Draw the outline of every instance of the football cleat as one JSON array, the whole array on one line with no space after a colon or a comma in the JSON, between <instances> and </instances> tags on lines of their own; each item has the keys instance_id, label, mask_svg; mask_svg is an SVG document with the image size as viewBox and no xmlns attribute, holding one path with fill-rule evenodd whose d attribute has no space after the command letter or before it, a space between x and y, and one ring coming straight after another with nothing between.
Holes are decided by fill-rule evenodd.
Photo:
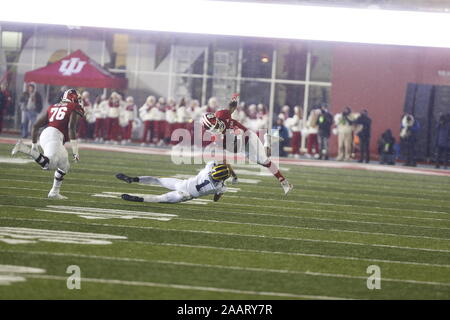
<instances>
[{"instance_id":1,"label":"football cleat","mask_svg":"<svg viewBox=\"0 0 450 320\"><path fill-rule=\"evenodd\" d=\"M19 152L27 154L31 153L30 152L30 148L21 141L23 140L18 140L13 149L11 153L12 156L14 156Z\"/></svg>"},{"instance_id":2,"label":"football cleat","mask_svg":"<svg viewBox=\"0 0 450 320\"><path fill-rule=\"evenodd\" d=\"M293 186L294 185L290 184L286 179L281 182L281 185L284 191L285 195L290 192L293 188Z\"/></svg>"},{"instance_id":3,"label":"football cleat","mask_svg":"<svg viewBox=\"0 0 450 320\"><path fill-rule=\"evenodd\" d=\"M139 182L139 178L137 177L130 177L122 173L118 173L117 175L116 173L116 178L120 180L122 180L128 183L137 182Z\"/></svg>"},{"instance_id":4,"label":"football cleat","mask_svg":"<svg viewBox=\"0 0 450 320\"><path fill-rule=\"evenodd\" d=\"M68 199L68 198L56 192L54 192L50 191L48 195L48 198L53 199L63 200Z\"/></svg>"},{"instance_id":5,"label":"football cleat","mask_svg":"<svg viewBox=\"0 0 450 320\"><path fill-rule=\"evenodd\" d=\"M144 201L144 198L136 196L134 196L127 194L122 194L121 197L122 199L127 201L142 202Z\"/></svg>"}]
</instances>

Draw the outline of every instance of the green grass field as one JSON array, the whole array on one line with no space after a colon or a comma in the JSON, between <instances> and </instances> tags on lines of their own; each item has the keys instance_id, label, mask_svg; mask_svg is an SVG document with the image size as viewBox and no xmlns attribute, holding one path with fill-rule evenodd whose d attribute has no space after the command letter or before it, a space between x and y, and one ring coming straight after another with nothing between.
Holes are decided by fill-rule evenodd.
<instances>
[{"instance_id":1,"label":"green grass field","mask_svg":"<svg viewBox=\"0 0 450 320\"><path fill-rule=\"evenodd\" d=\"M228 193L218 202L205 201L177 204L130 203L115 197L118 193L161 194L163 188L124 183L113 176L118 172L136 175L170 176L195 174L201 165L174 165L167 156L142 155L81 150L82 162L74 165L64 181L61 193L70 199L62 201L46 199L52 180L52 172L43 171L34 163L0 163L0 264L42 269L35 272L28 270L18 274L22 281L1 281L12 277L11 273L0 268L0 299L307 299L334 298L357 299L450 299L450 179L446 177L282 165L295 188L286 198L273 177L256 175L260 170L252 166L244 169L256 172L239 178L260 180L258 184L241 183L236 186L241 191ZM81 274L81 290L67 289L67 268L72 265L80 266ZM369 290L367 285L369 265L379 266L381 273L381 289ZM1 144L0 158L8 158L12 146Z\"/></svg>"}]
</instances>

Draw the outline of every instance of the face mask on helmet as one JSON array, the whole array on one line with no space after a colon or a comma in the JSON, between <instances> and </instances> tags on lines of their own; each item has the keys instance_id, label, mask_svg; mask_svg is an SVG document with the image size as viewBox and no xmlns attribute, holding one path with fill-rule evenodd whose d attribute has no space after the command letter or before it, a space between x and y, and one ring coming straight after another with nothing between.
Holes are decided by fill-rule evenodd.
<instances>
[{"instance_id":1,"label":"face mask on helmet","mask_svg":"<svg viewBox=\"0 0 450 320\"><path fill-rule=\"evenodd\" d=\"M74 89L70 89L65 91L61 100L63 102L68 102L81 103L81 98L77 91Z\"/></svg>"},{"instance_id":2,"label":"face mask on helmet","mask_svg":"<svg viewBox=\"0 0 450 320\"><path fill-rule=\"evenodd\" d=\"M212 113L208 113L203 116L202 121L203 124L206 129L214 133L222 133L225 129L225 123L219 119L215 117L216 116Z\"/></svg>"},{"instance_id":3,"label":"face mask on helmet","mask_svg":"<svg viewBox=\"0 0 450 320\"><path fill-rule=\"evenodd\" d=\"M227 165L223 164L220 164L212 168L211 176L213 180L218 181L223 181L229 178L231 174L229 169Z\"/></svg>"}]
</instances>

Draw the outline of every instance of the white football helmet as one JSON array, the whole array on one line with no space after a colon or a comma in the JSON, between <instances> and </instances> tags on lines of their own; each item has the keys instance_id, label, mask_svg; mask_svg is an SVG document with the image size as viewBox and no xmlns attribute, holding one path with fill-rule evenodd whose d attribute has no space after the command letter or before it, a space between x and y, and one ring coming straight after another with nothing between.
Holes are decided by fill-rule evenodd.
<instances>
[{"instance_id":1,"label":"white football helmet","mask_svg":"<svg viewBox=\"0 0 450 320\"><path fill-rule=\"evenodd\" d=\"M202 117L202 123L205 128L206 129L214 133L223 133L226 128L226 126L224 122L216 117L213 113L205 113Z\"/></svg>"}]
</instances>

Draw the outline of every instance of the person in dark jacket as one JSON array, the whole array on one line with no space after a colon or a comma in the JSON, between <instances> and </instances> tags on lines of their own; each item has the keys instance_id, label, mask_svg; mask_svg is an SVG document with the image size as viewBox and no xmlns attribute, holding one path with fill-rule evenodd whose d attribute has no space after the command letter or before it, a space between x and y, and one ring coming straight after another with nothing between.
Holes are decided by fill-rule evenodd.
<instances>
[{"instance_id":1,"label":"person in dark jacket","mask_svg":"<svg viewBox=\"0 0 450 320\"><path fill-rule=\"evenodd\" d=\"M358 162L363 163L361 162L369 163L370 159L370 147L371 127L371 123L373 121L369 118L367 110L361 110L360 115L354 122L355 125L359 125L359 130L357 130L357 134L359 138L360 142L360 159Z\"/></svg>"},{"instance_id":2,"label":"person in dark jacket","mask_svg":"<svg viewBox=\"0 0 450 320\"><path fill-rule=\"evenodd\" d=\"M380 164L384 164L395 165L395 139L392 134L392 131L388 128L381 136L378 141L378 152L380 156Z\"/></svg>"},{"instance_id":3,"label":"person in dark jacket","mask_svg":"<svg viewBox=\"0 0 450 320\"><path fill-rule=\"evenodd\" d=\"M440 168L441 160L442 158L443 162L444 169L447 169L448 165L448 155L450 151L450 112L449 114L440 116L438 123L436 127L436 139L435 143L436 151L436 168Z\"/></svg>"},{"instance_id":4,"label":"person in dark jacket","mask_svg":"<svg viewBox=\"0 0 450 320\"><path fill-rule=\"evenodd\" d=\"M418 131L420 130L420 124L412 115L407 113L402 118L401 122L401 126L400 139L402 143L402 148L404 151L406 158L405 166L416 166L416 155L415 151Z\"/></svg>"},{"instance_id":5,"label":"person in dark jacket","mask_svg":"<svg viewBox=\"0 0 450 320\"><path fill-rule=\"evenodd\" d=\"M328 160L328 149L329 143L328 145L329 138L331 134L331 127L333 123L333 118L332 114L328 111L328 107L325 103L320 106L321 112L318 119L318 132L320 153L319 159Z\"/></svg>"},{"instance_id":6,"label":"person in dark jacket","mask_svg":"<svg viewBox=\"0 0 450 320\"><path fill-rule=\"evenodd\" d=\"M22 113L22 119L21 128L22 138L27 138L36 119L42 109L42 98L40 94L36 90L36 86L32 83L28 83L26 91L22 95L20 99L20 105Z\"/></svg>"},{"instance_id":7,"label":"person in dark jacket","mask_svg":"<svg viewBox=\"0 0 450 320\"><path fill-rule=\"evenodd\" d=\"M289 134L288 129L284 126L284 122L282 118L278 118L276 123L273 128L277 132L273 135L280 137L281 138L279 142L279 156L283 157L287 157L287 153L284 149L284 147L289 145Z\"/></svg>"}]
</instances>

